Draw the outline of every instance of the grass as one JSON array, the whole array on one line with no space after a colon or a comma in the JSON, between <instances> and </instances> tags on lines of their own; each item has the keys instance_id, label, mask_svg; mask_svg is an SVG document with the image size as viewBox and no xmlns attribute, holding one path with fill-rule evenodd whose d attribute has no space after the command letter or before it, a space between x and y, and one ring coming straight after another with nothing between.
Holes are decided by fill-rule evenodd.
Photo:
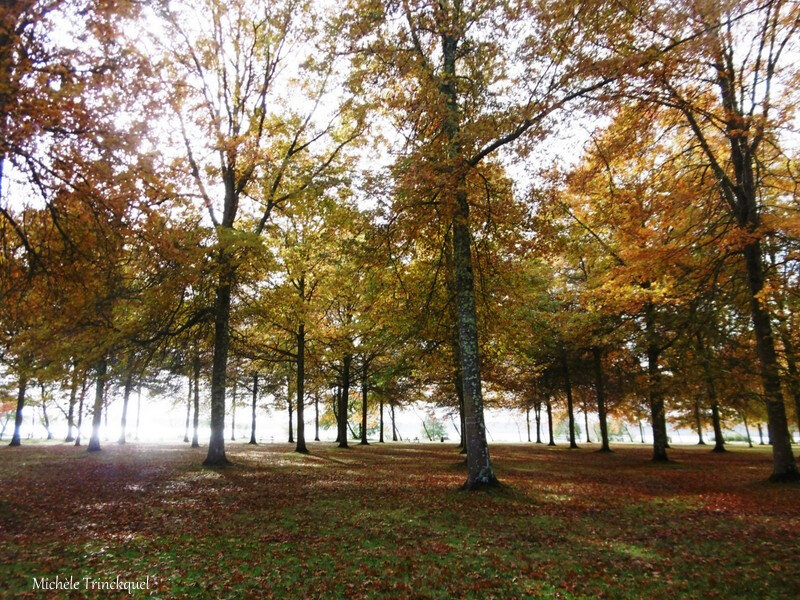
<instances>
[{"instance_id":1,"label":"grass","mask_svg":"<svg viewBox=\"0 0 800 600\"><path fill-rule=\"evenodd\" d=\"M491 452L503 489L484 494L456 491L465 478L463 458L445 444L377 445L340 450L327 444L310 444L311 455L297 456L288 445L229 446L233 467L217 470L199 467L205 453L182 446L109 446L94 455L71 446L49 444L0 449L0 596L37 598L42 592L32 590L33 577L138 580L150 575L150 594L169 598L314 597L677 598L800 598L800 485L779 486L765 483L772 461L766 448L738 449L723 456L688 446L671 450L672 464L652 464L646 447L626 446L609 455L594 452L595 446L572 451L533 445L495 445ZM108 592L78 591L74 595L108 597Z\"/></svg>"}]
</instances>

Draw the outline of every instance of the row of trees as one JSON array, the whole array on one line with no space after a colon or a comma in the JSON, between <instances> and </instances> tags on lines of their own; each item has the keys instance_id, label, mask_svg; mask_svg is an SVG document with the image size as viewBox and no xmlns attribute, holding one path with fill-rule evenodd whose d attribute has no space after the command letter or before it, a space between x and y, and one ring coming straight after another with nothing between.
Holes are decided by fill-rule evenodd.
<instances>
[{"instance_id":1,"label":"row of trees","mask_svg":"<svg viewBox=\"0 0 800 600\"><path fill-rule=\"evenodd\" d=\"M731 412L768 424L775 481L799 478L788 426L791 413L800 417L800 379L797 372L798 167L796 141L798 6L789 2L613 2L396 1L353 0L334 9L322 3L195 0L164 4L17 0L2 8L0 117L7 131L2 140L2 362L16 383L17 433L29 384L60 381L74 407L91 382L93 432L88 449L96 450L106 387L113 377L123 389L123 432L131 391L179 374L192 380L195 432L200 410L200 377L210 376L210 436L206 465L224 465L226 398L240 383L230 372L246 373L255 408L258 389L283 390L296 415L298 451L305 452L304 410L318 397L337 419L339 445L346 447L350 399L361 397L361 442L366 444L368 408L426 399L458 411L470 490L495 483L482 411L486 402L536 413L563 402L574 440L576 404L599 415L602 448L609 451L608 414L652 423L655 460L667 460L667 418L701 423L710 414L721 451L721 419ZM571 129L586 141L573 158L554 151L553 140Z\"/></svg>"}]
</instances>

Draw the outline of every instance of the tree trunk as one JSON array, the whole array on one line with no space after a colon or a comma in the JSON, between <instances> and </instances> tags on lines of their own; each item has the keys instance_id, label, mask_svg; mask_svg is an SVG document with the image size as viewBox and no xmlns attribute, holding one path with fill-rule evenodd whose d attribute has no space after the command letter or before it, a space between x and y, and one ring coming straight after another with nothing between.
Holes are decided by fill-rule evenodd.
<instances>
[{"instance_id":1,"label":"tree trunk","mask_svg":"<svg viewBox=\"0 0 800 600\"><path fill-rule=\"evenodd\" d=\"M382 395L379 399L379 443L384 443L384 421L383 400Z\"/></svg>"},{"instance_id":2,"label":"tree trunk","mask_svg":"<svg viewBox=\"0 0 800 600\"><path fill-rule=\"evenodd\" d=\"M360 445L368 445L367 432L367 416L368 388L368 368L365 360L363 367L362 374L362 399L361 430L360 432L361 436Z\"/></svg>"},{"instance_id":3,"label":"tree trunk","mask_svg":"<svg viewBox=\"0 0 800 600\"><path fill-rule=\"evenodd\" d=\"M191 375L187 375L188 386L187 405L186 409L185 428L184 438L183 441L187 443L190 441L189 436L189 432L191 416L192 398L192 379Z\"/></svg>"},{"instance_id":4,"label":"tree trunk","mask_svg":"<svg viewBox=\"0 0 800 600\"><path fill-rule=\"evenodd\" d=\"M647 341L648 375L648 387L653 435L653 461L660 462L668 461L667 448L666 421L660 370L658 363L660 352L656 342L655 317L655 310L652 303L648 303L645 310L645 318Z\"/></svg>"},{"instance_id":5,"label":"tree trunk","mask_svg":"<svg viewBox=\"0 0 800 600\"><path fill-rule=\"evenodd\" d=\"M548 419L549 446L555 446L554 436L553 429L552 404L549 398L545 401L546 406Z\"/></svg>"},{"instance_id":6,"label":"tree trunk","mask_svg":"<svg viewBox=\"0 0 800 600\"><path fill-rule=\"evenodd\" d=\"M213 356L211 384L211 397L210 436L207 456L203 464L207 466L222 466L230 464L225 454L224 433L227 360L230 345L229 334L229 325L231 298L232 273L228 271L220 276L220 282L216 290L215 309L214 350ZM225 259L221 258L223 269L228 269Z\"/></svg>"},{"instance_id":7,"label":"tree trunk","mask_svg":"<svg viewBox=\"0 0 800 600\"><path fill-rule=\"evenodd\" d=\"M141 380L137 387L137 402L136 423L134 439L137 441L139 440L139 432L141 409Z\"/></svg>"},{"instance_id":8,"label":"tree trunk","mask_svg":"<svg viewBox=\"0 0 800 600\"><path fill-rule=\"evenodd\" d=\"M350 372L350 367L352 359L351 355L347 354L343 358L342 381L342 387L339 399L338 417L339 448L348 448L347 435L348 411L349 394Z\"/></svg>"},{"instance_id":9,"label":"tree trunk","mask_svg":"<svg viewBox=\"0 0 800 600\"><path fill-rule=\"evenodd\" d=\"M195 356L193 363L193 376L194 382L193 386L194 396L193 434L192 436L191 447L195 448L199 447L198 431L199 427L199 384L201 364L199 356Z\"/></svg>"},{"instance_id":10,"label":"tree trunk","mask_svg":"<svg viewBox=\"0 0 800 600\"><path fill-rule=\"evenodd\" d=\"M645 442L644 439L643 428L641 420L638 421L638 422L640 433L640 439L642 444L646 443Z\"/></svg>"},{"instance_id":11,"label":"tree trunk","mask_svg":"<svg viewBox=\"0 0 800 600\"><path fill-rule=\"evenodd\" d=\"M333 400L332 407L337 426L337 436L335 442L338 444L341 440L341 426L339 416L339 407L341 400L341 385L337 384L336 389L335 396Z\"/></svg>"},{"instance_id":12,"label":"tree trunk","mask_svg":"<svg viewBox=\"0 0 800 600\"><path fill-rule=\"evenodd\" d=\"M698 399L695 399L694 406L694 414L695 420L698 436L698 445L705 445L702 432L702 426L701 413Z\"/></svg>"},{"instance_id":13,"label":"tree trunk","mask_svg":"<svg viewBox=\"0 0 800 600\"><path fill-rule=\"evenodd\" d=\"M41 389L41 398L42 406L43 418L48 440L53 439L53 436L49 424L50 426L49 420L46 409L46 398L44 386L42 384Z\"/></svg>"},{"instance_id":14,"label":"tree trunk","mask_svg":"<svg viewBox=\"0 0 800 600\"><path fill-rule=\"evenodd\" d=\"M73 365L73 369L70 387L70 394L67 418L68 432L64 442L74 442L74 411L77 400L78 376L78 370L76 365Z\"/></svg>"},{"instance_id":15,"label":"tree trunk","mask_svg":"<svg viewBox=\"0 0 800 600\"><path fill-rule=\"evenodd\" d=\"M588 410L588 408L584 402L583 410L585 419L586 437L586 441L587 443L591 443L590 435L589 431Z\"/></svg>"},{"instance_id":16,"label":"tree trunk","mask_svg":"<svg viewBox=\"0 0 800 600\"><path fill-rule=\"evenodd\" d=\"M294 414L292 399L293 392L292 388L291 375L287 379L287 403L289 419L288 422L288 443L294 443L294 431L293 426Z\"/></svg>"},{"instance_id":17,"label":"tree trunk","mask_svg":"<svg viewBox=\"0 0 800 600\"><path fill-rule=\"evenodd\" d=\"M258 388L258 374L254 372L253 377L252 403L251 414L251 434L249 444L255 445L257 444L256 435L256 411Z\"/></svg>"},{"instance_id":18,"label":"tree trunk","mask_svg":"<svg viewBox=\"0 0 800 600\"><path fill-rule=\"evenodd\" d=\"M743 411L741 414L743 421L746 433L746 435L749 447L752 448L753 446L752 440L750 434L749 428L746 415Z\"/></svg>"},{"instance_id":19,"label":"tree trunk","mask_svg":"<svg viewBox=\"0 0 800 600\"><path fill-rule=\"evenodd\" d=\"M714 452L719 453L725 452L724 441L715 384L710 361L704 342L702 335L699 330L696 333L696 345L703 369L706 385L706 389L712 413L712 422L714 430L715 442Z\"/></svg>"},{"instance_id":20,"label":"tree trunk","mask_svg":"<svg viewBox=\"0 0 800 600\"><path fill-rule=\"evenodd\" d=\"M562 369L564 388L567 400L569 437L569 445L570 449L574 449L578 448L575 437L575 428L574 409L569 368L565 352L563 350L560 354L560 360Z\"/></svg>"},{"instance_id":21,"label":"tree trunk","mask_svg":"<svg viewBox=\"0 0 800 600\"><path fill-rule=\"evenodd\" d=\"M595 385L599 423L601 438L601 452L611 452L609 441L607 421L607 414L605 402L605 396L603 370L602 361L602 353L599 347L593 347L592 350ZM587 421L587 437L588 435L588 419Z\"/></svg>"},{"instance_id":22,"label":"tree trunk","mask_svg":"<svg viewBox=\"0 0 800 600\"><path fill-rule=\"evenodd\" d=\"M91 452L101 450L99 435L105 389L105 383L107 372L107 358L103 357L98 363L96 367L97 376L92 426L92 433L87 450Z\"/></svg>"},{"instance_id":23,"label":"tree trunk","mask_svg":"<svg viewBox=\"0 0 800 600\"><path fill-rule=\"evenodd\" d=\"M299 325L297 337L297 436L296 452L303 453L309 453L305 441L304 405L305 401L304 396L305 360L305 331L304 324ZM305 297L304 286L304 280L301 278L301 293L303 298Z\"/></svg>"},{"instance_id":24,"label":"tree trunk","mask_svg":"<svg viewBox=\"0 0 800 600\"><path fill-rule=\"evenodd\" d=\"M231 413L232 417L231 422L231 441L235 441L235 416L237 400L238 373L235 367L234 368L233 374L234 376L232 393L231 406Z\"/></svg>"},{"instance_id":25,"label":"tree trunk","mask_svg":"<svg viewBox=\"0 0 800 600\"><path fill-rule=\"evenodd\" d=\"M81 434L85 399L87 379L87 373L84 372L81 385L81 391L79 399L77 430L74 445L77 446L81 446Z\"/></svg>"},{"instance_id":26,"label":"tree trunk","mask_svg":"<svg viewBox=\"0 0 800 600\"><path fill-rule=\"evenodd\" d=\"M530 406L526 406L525 417L526 415L526 422L527 440L529 444L531 441L530 417Z\"/></svg>"},{"instance_id":27,"label":"tree trunk","mask_svg":"<svg viewBox=\"0 0 800 600\"><path fill-rule=\"evenodd\" d=\"M320 441L319 434L319 396L315 393L314 401L315 409L315 436L314 441Z\"/></svg>"},{"instance_id":28,"label":"tree trunk","mask_svg":"<svg viewBox=\"0 0 800 600\"><path fill-rule=\"evenodd\" d=\"M392 426L392 442L398 442L398 436L396 427L395 416L395 406L393 402L391 402L390 405L391 416Z\"/></svg>"},{"instance_id":29,"label":"tree trunk","mask_svg":"<svg viewBox=\"0 0 800 600\"><path fill-rule=\"evenodd\" d=\"M123 405L121 421L121 429L120 436L118 443L122 445L126 444L127 414L130 395L132 388L132 379L133 377L132 368L129 368L125 379L123 395Z\"/></svg>"},{"instance_id":30,"label":"tree trunk","mask_svg":"<svg viewBox=\"0 0 800 600\"><path fill-rule=\"evenodd\" d=\"M763 434L763 430L762 425L760 422L757 425L759 437L759 445L765 445Z\"/></svg>"},{"instance_id":31,"label":"tree trunk","mask_svg":"<svg viewBox=\"0 0 800 600\"><path fill-rule=\"evenodd\" d=\"M543 443L541 439L541 401L537 401L534 406L534 410L536 427L536 443L539 444Z\"/></svg>"}]
</instances>

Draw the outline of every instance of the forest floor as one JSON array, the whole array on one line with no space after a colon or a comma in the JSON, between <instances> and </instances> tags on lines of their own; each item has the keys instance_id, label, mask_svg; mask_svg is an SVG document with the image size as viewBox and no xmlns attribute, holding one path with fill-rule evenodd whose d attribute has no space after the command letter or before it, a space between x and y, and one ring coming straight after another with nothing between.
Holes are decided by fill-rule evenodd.
<instances>
[{"instance_id":1,"label":"forest floor","mask_svg":"<svg viewBox=\"0 0 800 600\"><path fill-rule=\"evenodd\" d=\"M149 577L150 594L165 597L253 598L358 597L731 598L800 598L800 486L766 484L772 461L767 448L737 449L722 456L705 448L675 447L669 464L651 464L648 447L624 445L610 455L598 454L594 445L577 450L530 445L492 445L493 461L505 488L487 493L458 492L466 476L463 460L449 444L390 444L338 449L329 444L310 444L311 455L294 454L289 445L229 445L228 455L236 465L222 470L200 467L205 450L176 445L109 445L94 455L70 445L42 444L0 449L0 597L43 597L33 586L33 577L136 581ZM96 597L127 597L126 593L103 593Z\"/></svg>"}]
</instances>

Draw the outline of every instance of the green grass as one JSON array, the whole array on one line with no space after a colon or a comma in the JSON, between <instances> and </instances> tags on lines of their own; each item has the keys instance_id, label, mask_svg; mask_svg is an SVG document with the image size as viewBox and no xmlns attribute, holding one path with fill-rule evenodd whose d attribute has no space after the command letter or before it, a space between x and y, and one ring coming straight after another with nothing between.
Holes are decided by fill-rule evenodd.
<instances>
[{"instance_id":1,"label":"green grass","mask_svg":"<svg viewBox=\"0 0 800 600\"><path fill-rule=\"evenodd\" d=\"M651 464L645 447L621 447L612 455L528 445L492 446L493 458L504 488L490 493L457 492L464 478L463 458L447 445L375 445L344 450L312 443L310 456L295 455L287 445L251 446L236 444L228 449L235 466L220 470L199 467L204 452L180 446L110 446L96 455L63 444L0 449L0 594L6 597L38 597L31 584L34 576L135 580L150 575L152 595L167 598L315 597L528 598L800 598L800 487L765 484L771 460L766 448L742 449L720 456L703 449L674 448L675 465ZM108 597L108 592L81 591L74 596Z\"/></svg>"}]
</instances>

